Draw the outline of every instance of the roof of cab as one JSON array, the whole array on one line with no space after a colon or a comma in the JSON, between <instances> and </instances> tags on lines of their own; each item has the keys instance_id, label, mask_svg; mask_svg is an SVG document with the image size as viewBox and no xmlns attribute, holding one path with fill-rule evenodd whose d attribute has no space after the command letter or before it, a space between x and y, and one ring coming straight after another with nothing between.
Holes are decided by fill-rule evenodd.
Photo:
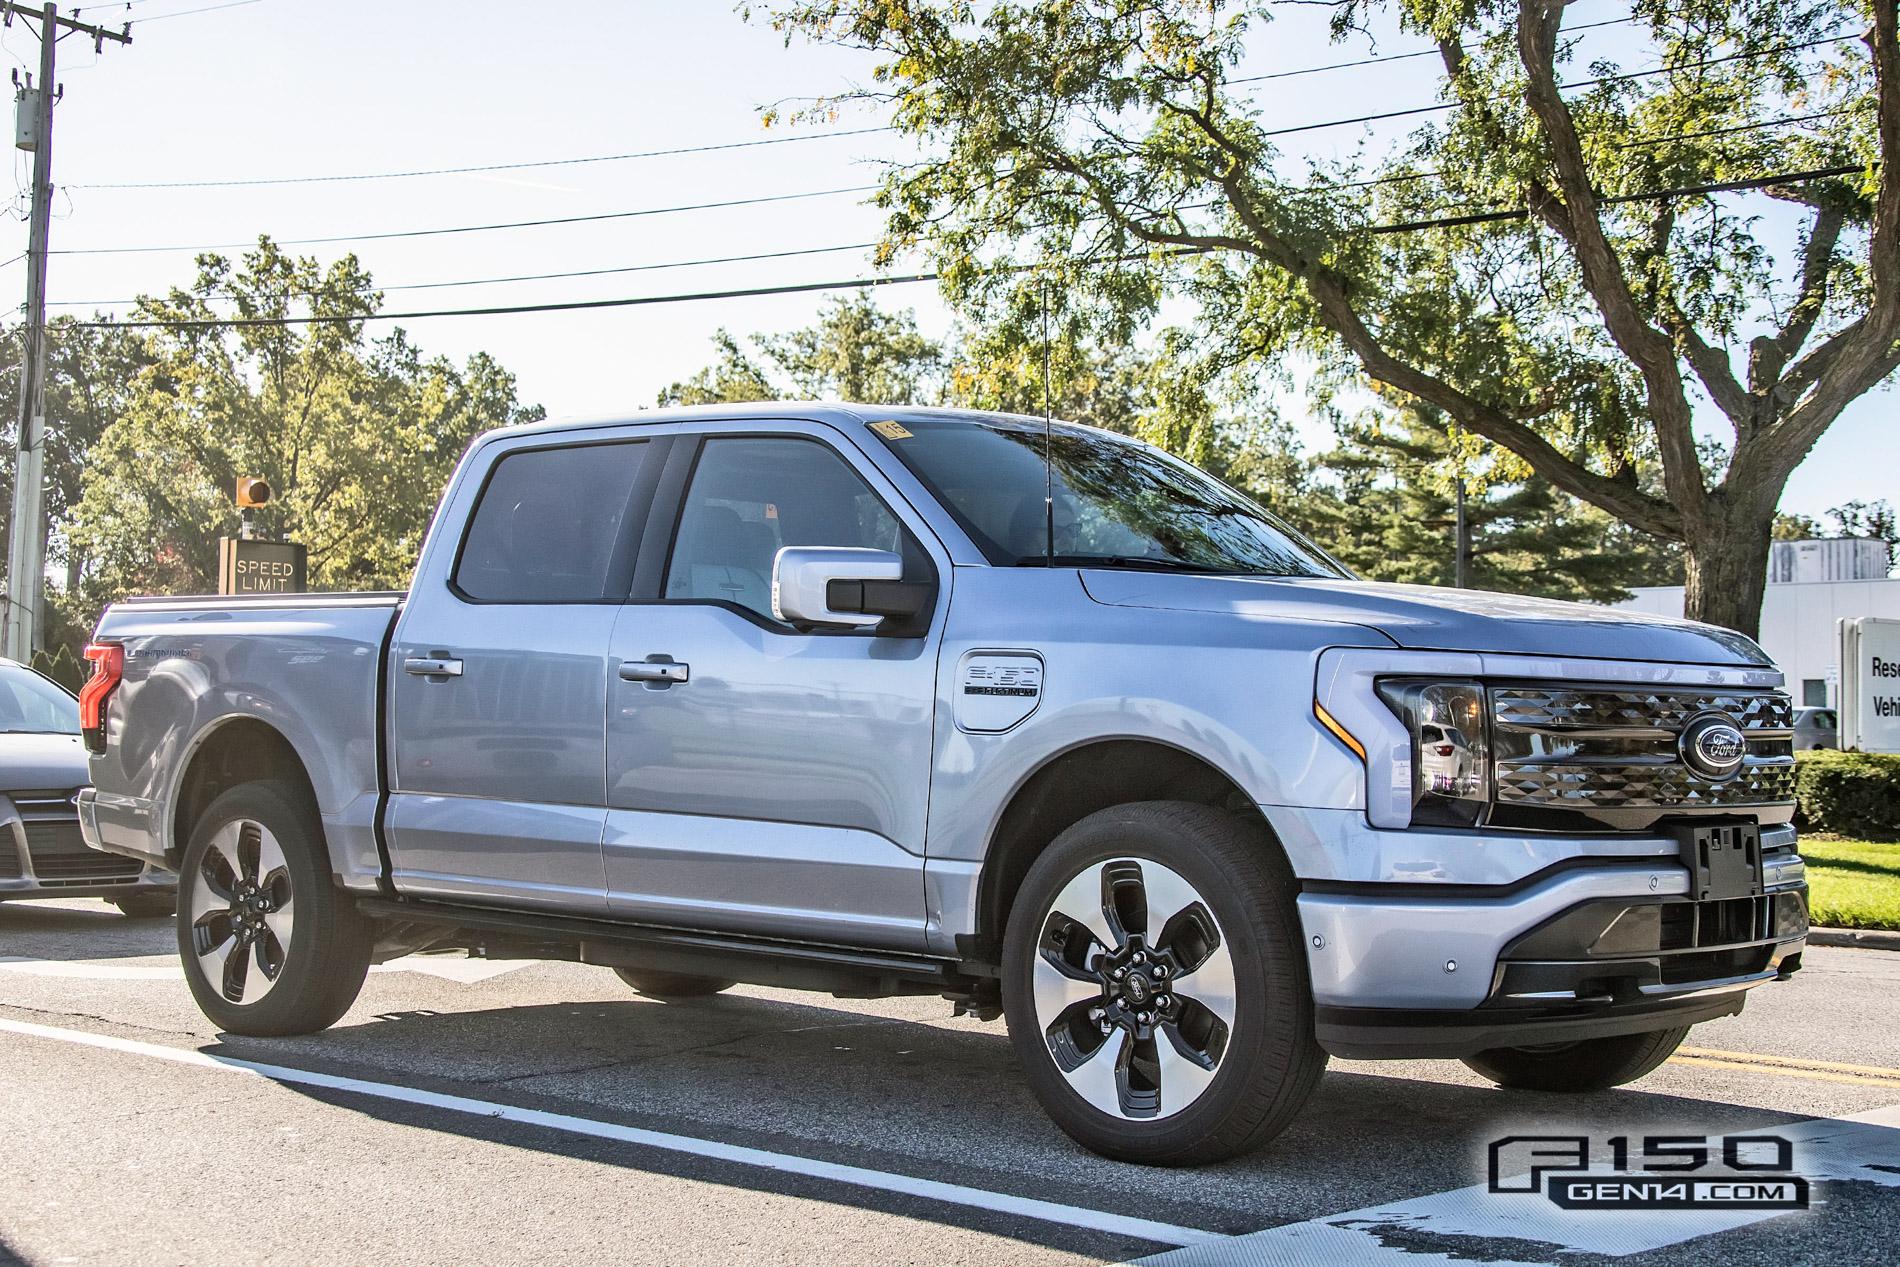
<instances>
[{"instance_id":1,"label":"roof of cab","mask_svg":"<svg viewBox=\"0 0 1900 1267\"><path fill-rule=\"evenodd\" d=\"M611 425L643 425L692 420L783 418L827 422L847 426L861 426L881 420L931 419L975 423L990 421L1041 422L1023 415L965 409L900 405L876 405L829 401L775 401L665 407L628 414L606 414L566 417L494 429L481 436L482 441L500 437L578 430Z\"/></svg>"}]
</instances>

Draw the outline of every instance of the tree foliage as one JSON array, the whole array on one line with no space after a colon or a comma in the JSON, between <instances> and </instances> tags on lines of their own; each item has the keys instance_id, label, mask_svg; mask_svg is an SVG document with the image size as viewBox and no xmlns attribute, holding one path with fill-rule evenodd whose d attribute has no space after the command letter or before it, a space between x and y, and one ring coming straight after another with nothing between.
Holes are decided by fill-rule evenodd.
<instances>
[{"instance_id":1,"label":"tree foliage","mask_svg":"<svg viewBox=\"0 0 1900 1267\"><path fill-rule=\"evenodd\" d=\"M1466 482L1465 514L1469 539L1469 584L1477 589L1609 602L1627 598L1633 586L1681 584L1680 551L1554 489L1536 477L1497 479L1496 463L1481 448L1475 452L1435 411L1413 409L1345 424L1339 447L1314 461L1331 479L1300 499L1301 523L1343 562L1368 578L1439 585L1454 584L1458 480Z\"/></svg>"},{"instance_id":2,"label":"tree foliage","mask_svg":"<svg viewBox=\"0 0 1900 1267\"><path fill-rule=\"evenodd\" d=\"M405 586L437 498L466 443L485 428L539 418L541 410L518 403L513 377L482 353L460 366L423 355L400 329L380 339L367 338L364 321L382 301L353 255L324 268L262 240L238 261L201 255L193 284L139 303L135 318L188 323L147 332L113 419L92 447L68 535L87 563L78 585L94 604L130 593L208 592L216 585L217 538L238 528L232 490L237 476L263 476L276 492L258 519L265 534L306 543L313 589ZM212 310L218 296L233 300L238 318L317 318L308 324L232 324Z\"/></svg>"},{"instance_id":3,"label":"tree foliage","mask_svg":"<svg viewBox=\"0 0 1900 1267\"><path fill-rule=\"evenodd\" d=\"M1026 292L1053 293L1090 328L1122 341L1178 298L1194 305L1193 335L1175 336L1209 383L1312 361L1321 391L1372 381L1438 412L1559 488L1643 531L1683 543L1691 613L1752 632L1758 620L1770 527L1785 480L1843 409L1900 367L1900 190L1883 176L1900 157L1900 38L1889 0L1636 0L1627 24L1641 48L1623 60L1586 62L1561 0L1344 0L1333 7L1339 35L1386 15L1440 53L1442 109L1393 152L1374 159L1294 163L1280 148L1239 67L1270 35L1274 0L780 0L769 7L780 30L881 54L870 98L925 147L923 160L890 169L880 196L889 216L884 253L925 248L954 301L980 314L1021 313ZM1803 217L1793 249L1774 252L1757 229L1770 198ZM1699 405L1725 422L1721 461L1705 472L1694 425Z\"/></svg>"}]
</instances>

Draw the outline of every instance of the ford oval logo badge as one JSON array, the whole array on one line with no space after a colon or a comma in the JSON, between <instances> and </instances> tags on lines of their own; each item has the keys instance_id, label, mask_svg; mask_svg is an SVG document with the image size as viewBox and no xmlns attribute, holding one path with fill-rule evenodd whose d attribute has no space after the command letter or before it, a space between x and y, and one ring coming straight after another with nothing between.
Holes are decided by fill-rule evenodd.
<instances>
[{"instance_id":1,"label":"ford oval logo badge","mask_svg":"<svg viewBox=\"0 0 1900 1267\"><path fill-rule=\"evenodd\" d=\"M1706 714L1690 720L1681 732L1678 743L1679 753L1684 763L1695 772L1716 780L1729 778L1741 768L1747 751L1747 741L1742 731L1725 714Z\"/></svg>"}]
</instances>

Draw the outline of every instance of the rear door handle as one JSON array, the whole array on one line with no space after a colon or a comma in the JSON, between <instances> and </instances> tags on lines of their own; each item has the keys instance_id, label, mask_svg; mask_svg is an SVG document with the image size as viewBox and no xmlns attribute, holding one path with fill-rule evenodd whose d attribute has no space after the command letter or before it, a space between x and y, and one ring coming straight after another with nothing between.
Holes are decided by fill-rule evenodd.
<instances>
[{"instance_id":1,"label":"rear door handle","mask_svg":"<svg viewBox=\"0 0 1900 1267\"><path fill-rule=\"evenodd\" d=\"M404 668L407 673L420 676L460 677L463 673L463 662L460 658L430 657L410 657L405 659Z\"/></svg>"},{"instance_id":2,"label":"rear door handle","mask_svg":"<svg viewBox=\"0 0 1900 1267\"><path fill-rule=\"evenodd\" d=\"M684 683L690 680L690 664L669 661L649 660L622 662L618 669L619 675L624 681L659 683Z\"/></svg>"}]
</instances>

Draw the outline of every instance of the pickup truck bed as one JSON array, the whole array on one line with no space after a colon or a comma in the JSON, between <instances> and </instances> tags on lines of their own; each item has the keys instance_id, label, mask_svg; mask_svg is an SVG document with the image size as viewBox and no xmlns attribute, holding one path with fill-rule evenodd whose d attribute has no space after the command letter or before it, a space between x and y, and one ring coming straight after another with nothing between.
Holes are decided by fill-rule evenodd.
<instances>
[{"instance_id":1,"label":"pickup truck bed","mask_svg":"<svg viewBox=\"0 0 1900 1267\"><path fill-rule=\"evenodd\" d=\"M132 727L95 757L88 819L102 847L176 869L191 824L218 791L293 751L307 773L340 876L373 881L383 870L374 822L385 785L381 749L381 667L404 595L400 592L133 598L112 605L112 633L126 645L123 677L112 700L116 716L165 717L165 726ZM210 744L223 776L180 797L179 780Z\"/></svg>"}]
</instances>

